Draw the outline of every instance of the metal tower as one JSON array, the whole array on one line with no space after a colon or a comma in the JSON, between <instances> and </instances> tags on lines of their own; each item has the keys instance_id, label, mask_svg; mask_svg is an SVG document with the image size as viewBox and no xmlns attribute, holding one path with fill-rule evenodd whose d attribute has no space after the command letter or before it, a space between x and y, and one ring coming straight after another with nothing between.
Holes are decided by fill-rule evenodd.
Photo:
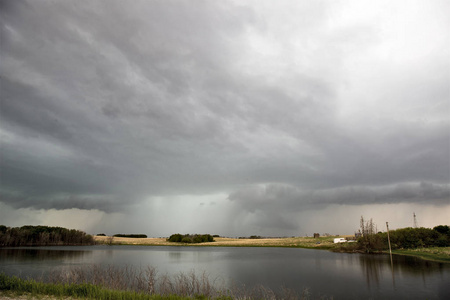
<instances>
[{"instance_id":1,"label":"metal tower","mask_svg":"<svg viewBox=\"0 0 450 300\"><path fill-rule=\"evenodd\" d=\"M414 211L413 216L414 223L413 224L414 228L417 228L418 227L417 222L416 215Z\"/></svg>"}]
</instances>

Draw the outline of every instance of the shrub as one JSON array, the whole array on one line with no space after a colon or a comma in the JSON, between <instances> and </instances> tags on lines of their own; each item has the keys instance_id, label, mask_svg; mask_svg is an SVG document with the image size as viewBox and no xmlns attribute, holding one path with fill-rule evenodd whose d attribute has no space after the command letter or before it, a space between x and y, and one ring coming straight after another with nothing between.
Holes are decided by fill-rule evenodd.
<instances>
[{"instance_id":1,"label":"shrub","mask_svg":"<svg viewBox=\"0 0 450 300\"><path fill-rule=\"evenodd\" d=\"M450 235L450 227L446 225L439 225L435 227L432 229L440 233L441 234Z\"/></svg>"},{"instance_id":2,"label":"shrub","mask_svg":"<svg viewBox=\"0 0 450 300\"><path fill-rule=\"evenodd\" d=\"M174 234L170 236L168 240L170 242L181 242L181 241L183 237L183 235L179 234Z\"/></svg>"},{"instance_id":3,"label":"shrub","mask_svg":"<svg viewBox=\"0 0 450 300\"><path fill-rule=\"evenodd\" d=\"M378 233L376 234L367 234L363 236L359 237L357 241L359 246L359 250L363 251L367 253L381 252L382 250L386 248L387 242L387 235L382 233Z\"/></svg>"},{"instance_id":4,"label":"shrub","mask_svg":"<svg viewBox=\"0 0 450 300\"><path fill-rule=\"evenodd\" d=\"M436 241L435 245L438 247L449 247L450 245L450 239L447 237L449 236L441 235Z\"/></svg>"},{"instance_id":5,"label":"shrub","mask_svg":"<svg viewBox=\"0 0 450 300\"><path fill-rule=\"evenodd\" d=\"M197 234L192 235L188 234L182 235L177 233L170 236L167 240L167 241L171 242L192 243L215 242L214 241L214 237L209 234L201 234L203 235Z\"/></svg>"},{"instance_id":6,"label":"shrub","mask_svg":"<svg viewBox=\"0 0 450 300\"><path fill-rule=\"evenodd\" d=\"M391 244L394 249L401 248L410 248L427 247L436 246L436 243L440 236L440 235L437 231L427 228L413 228L409 227L395 230L390 232L390 236Z\"/></svg>"},{"instance_id":7,"label":"shrub","mask_svg":"<svg viewBox=\"0 0 450 300\"><path fill-rule=\"evenodd\" d=\"M190 243L194 242L190 237L186 236L182 238L181 242L184 243Z\"/></svg>"}]
</instances>

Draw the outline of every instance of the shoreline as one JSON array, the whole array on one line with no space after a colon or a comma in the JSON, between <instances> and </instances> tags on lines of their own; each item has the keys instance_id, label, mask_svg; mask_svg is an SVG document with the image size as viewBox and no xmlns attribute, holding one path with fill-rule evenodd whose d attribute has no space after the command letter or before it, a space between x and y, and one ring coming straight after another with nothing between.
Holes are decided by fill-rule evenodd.
<instances>
[{"instance_id":1,"label":"shoreline","mask_svg":"<svg viewBox=\"0 0 450 300\"><path fill-rule=\"evenodd\" d=\"M349 236L332 236L328 237L318 237L320 238L306 237L277 238L245 239L216 237L214 242L194 244L169 242L164 238L123 238L115 237L112 241L111 245L161 246L172 246L177 247L181 246L196 247L269 247L292 248L300 248L309 249L326 250L343 253L359 253L361 252L346 251L342 248L342 244L333 242L334 238L343 237L351 237ZM393 250L393 255L403 255L416 257L424 260L442 263L450 263L450 247L432 247L434 248L410 249L403 249ZM94 236L94 240L100 244L107 244L108 236ZM381 254L385 255L390 253L384 250Z\"/></svg>"},{"instance_id":2,"label":"shoreline","mask_svg":"<svg viewBox=\"0 0 450 300\"><path fill-rule=\"evenodd\" d=\"M250 239L215 237L215 242L193 243L179 243L169 242L164 238L123 238L115 237L109 242L110 237L100 236L94 236L94 240L98 243L108 245L130 245L153 246L176 246L203 247L286 247L297 248L320 249L332 249L334 244L333 240L336 236L315 238L311 237L272 238Z\"/></svg>"},{"instance_id":3,"label":"shoreline","mask_svg":"<svg viewBox=\"0 0 450 300\"><path fill-rule=\"evenodd\" d=\"M410 256L420 258L427 261L430 261L450 264L450 247L440 247L443 249L437 249L437 246L432 248L412 249L401 249L393 250L391 254L395 255ZM389 251L385 251L382 253L389 255Z\"/></svg>"}]
</instances>

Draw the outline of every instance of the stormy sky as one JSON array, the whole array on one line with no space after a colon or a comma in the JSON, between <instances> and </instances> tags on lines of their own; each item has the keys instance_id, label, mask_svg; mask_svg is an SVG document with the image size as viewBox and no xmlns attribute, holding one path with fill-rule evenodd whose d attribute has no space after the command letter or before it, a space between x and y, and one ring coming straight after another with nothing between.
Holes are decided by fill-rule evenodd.
<instances>
[{"instance_id":1,"label":"stormy sky","mask_svg":"<svg viewBox=\"0 0 450 300\"><path fill-rule=\"evenodd\" d=\"M92 233L144 233L150 236L167 236L173 233L206 233L236 236L256 234L266 236L310 235L314 232L349 235L358 229L360 216L374 219L381 230L387 220L393 228L412 226L414 211L420 226L431 227L450 222L450 5L448 1L250 1L160 0L124 1L118 0L48 1L0 0L1 45L0 50L0 223L9 226L38 224L76 228Z\"/></svg>"}]
</instances>

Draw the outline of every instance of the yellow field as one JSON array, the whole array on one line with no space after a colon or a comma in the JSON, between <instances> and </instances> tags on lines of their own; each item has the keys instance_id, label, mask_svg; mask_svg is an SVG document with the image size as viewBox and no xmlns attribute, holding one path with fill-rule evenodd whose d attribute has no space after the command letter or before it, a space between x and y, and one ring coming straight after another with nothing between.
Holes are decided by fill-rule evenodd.
<instances>
[{"instance_id":1,"label":"yellow field","mask_svg":"<svg viewBox=\"0 0 450 300\"><path fill-rule=\"evenodd\" d=\"M332 237L322 237L318 238L308 237L278 238L254 239L241 239L217 237L214 238L215 242L194 244L175 243L166 241L166 238L130 238L114 237L111 244L140 245L163 246L206 246L251 247L290 247L313 248L325 248L327 249L333 247L333 239L336 237ZM95 236L94 239L100 243L108 243L110 237L100 236ZM338 236L342 238L346 236Z\"/></svg>"}]
</instances>

